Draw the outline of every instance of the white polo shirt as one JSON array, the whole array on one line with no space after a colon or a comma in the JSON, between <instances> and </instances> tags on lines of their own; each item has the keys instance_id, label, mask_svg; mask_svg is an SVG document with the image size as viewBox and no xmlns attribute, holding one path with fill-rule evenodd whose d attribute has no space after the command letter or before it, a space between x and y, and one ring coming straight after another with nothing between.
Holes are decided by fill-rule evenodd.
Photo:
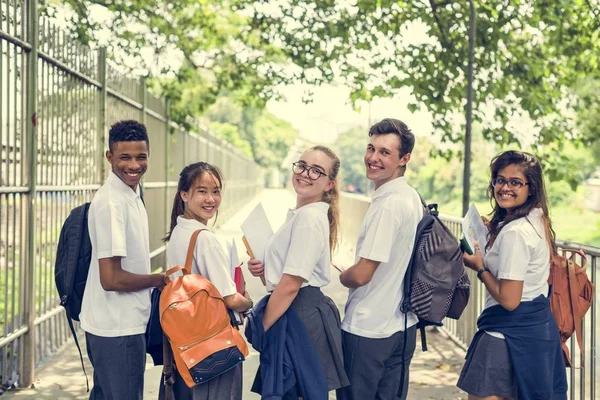
<instances>
[{"instance_id":1,"label":"white polo shirt","mask_svg":"<svg viewBox=\"0 0 600 400\"><path fill-rule=\"evenodd\" d=\"M542 209L536 208L525 217L509 222L500 232L485 257L485 265L496 278L519 281L523 281L523 289L521 301L532 301L540 295L548 297L548 280L550 269L550 251L547 244L544 226ZM486 291L485 309L500 304ZM502 334L494 332L487 332L493 336L503 338Z\"/></svg>"},{"instance_id":2,"label":"white polo shirt","mask_svg":"<svg viewBox=\"0 0 600 400\"><path fill-rule=\"evenodd\" d=\"M380 262L370 282L362 287L350 289L342 327L344 331L357 335L370 338L386 338L405 329L405 319L400 307L403 297L403 288L404 278L414 245L417 226L423 215L423 208L418 194L406 181L406 177L399 177L383 184L373 193L372 202L363 221L358 239L355 262L362 258ZM406 329L417 323L417 317L409 312Z\"/></svg>"},{"instance_id":3,"label":"white polo shirt","mask_svg":"<svg viewBox=\"0 0 600 400\"><path fill-rule=\"evenodd\" d=\"M80 317L82 330L97 336L114 337L141 334L145 333L150 313L150 288L134 292L110 292L103 289L100 282L99 267L99 258L121 257L121 266L123 270L136 274L151 274L148 219L145 207L139 195L139 187L136 193L111 171L105 184L96 192L90 207L88 217L88 225L92 248L90 267L86 284Z\"/></svg>"},{"instance_id":4,"label":"white polo shirt","mask_svg":"<svg viewBox=\"0 0 600 400\"><path fill-rule=\"evenodd\" d=\"M283 273L301 277L306 281L301 287L309 286L320 287L326 286L331 281L329 238L328 204L324 202L315 202L293 210L289 210L286 221L270 239L265 251L265 275L267 291L271 292L279 282Z\"/></svg>"},{"instance_id":5,"label":"white polo shirt","mask_svg":"<svg viewBox=\"0 0 600 400\"><path fill-rule=\"evenodd\" d=\"M208 230L201 232L197 237L192 266L192 273L200 274L211 282L223 297L234 294L237 290L229 269L229 260L220 244L214 234ZM194 219L187 219L180 215L177 219L177 224L174 228L167 246L167 263L170 268L174 266L185 266L188 248L190 239L193 233L200 229L208 229L207 226Z\"/></svg>"}]
</instances>

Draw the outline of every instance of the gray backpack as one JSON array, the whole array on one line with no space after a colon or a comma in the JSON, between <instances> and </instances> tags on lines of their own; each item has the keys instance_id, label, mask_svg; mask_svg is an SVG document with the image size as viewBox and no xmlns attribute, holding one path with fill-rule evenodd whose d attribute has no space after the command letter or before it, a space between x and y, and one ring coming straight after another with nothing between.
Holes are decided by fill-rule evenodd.
<instances>
[{"instance_id":1,"label":"gray backpack","mask_svg":"<svg viewBox=\"0 0 600 400\"><path fill-rule=\"evenodd\" d=\"M456 237L452 233L438 217L438 204L432 204L428 205L420 198L424 208L422 219L417 226L415 243L404 281L404 287L403 300L399 308L405 315L405 328L407 324L407 312L413 312L419 319L417 326L420 330L422 350L427 352L425 326L443 326L442 320L447 317L458 319L466 307L470 293L470 282L463 263L463 252ZM408 335L404 335L402 365L402 377L405 373L405 355ZM403 381L401 381L397 396L402 397L404 389Z\"/></svg>"},{"instance_id":2,"label":"gray backpack","mask_svg":"<svg viewBox=\"0 0 600 400\"><path fill-rule=\"evenodd\" d=\"M410 262L404 279L404 297L400 308L403 313L412 312L419 318L418 326L421 330L422 346L424 351L427 351L424 329L427 325L442 326L443 319L447 317L458 319L464 310L468 302L470 291L470 283L463 264L463 252L457 239L438 217L438 204L426 205L421 197L424 209L423 216L417 227L416 238Z\"/></svg>"}]
</instances>

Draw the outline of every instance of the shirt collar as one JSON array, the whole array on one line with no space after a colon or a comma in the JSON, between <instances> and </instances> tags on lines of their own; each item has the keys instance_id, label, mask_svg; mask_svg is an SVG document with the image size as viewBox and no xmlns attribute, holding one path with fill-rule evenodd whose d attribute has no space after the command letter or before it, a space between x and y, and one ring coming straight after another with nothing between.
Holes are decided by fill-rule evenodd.
<instances>
[{"instance_id":1,"label":"shirt collar","mask_svg":"<svg viewBox=\"0 0 600 400\"><path fill-rule=\"evenodd\" d=\"M182 216L178 216L177 219L177 225L183 228L193 230L204 229L208 230L208 227L206 225L195 219L189 219L185 218Z\"/></svg>"},{"instance_id":2,"label":"shirt collar","mask_svg":"<svg viewBox=\"0 0 600 400\"><path fill-rule=\"evenodd\" d=\"M397 178L396 178L389 181L380 186L378 189L376 189L372 195L372 201L378 198L383 197L390 194L397 193L405 186L407 186L406 176L402 176Z\"/></svg>"},{"instance_id":3,"label":"shirt collar","mask_svg":"<svg viewBox=\"0 0 600 400\"><path fill-rule=\"evenodd\" d=\"M134 191L126 184L111 170L108 176L107 181L112 187L122 193L128 199L133 200L137 200L137 198L140 198L140 190L139 183L136 191Z\"/></svg>"},{"instance_id":4,"label":"shirt collar","mask_svg":"<svg viewBox=\"0 0 600 400\"><path fill-rule=\"evenodd\" d=\"M296 209L290 209L287 214L291 215L296 214L300 209L309 208L315 208L322 211L326 214L327 214L330 207L329 204L321 201L320 202L316 202L308 204Z\"/></svg>"}]
</instances>

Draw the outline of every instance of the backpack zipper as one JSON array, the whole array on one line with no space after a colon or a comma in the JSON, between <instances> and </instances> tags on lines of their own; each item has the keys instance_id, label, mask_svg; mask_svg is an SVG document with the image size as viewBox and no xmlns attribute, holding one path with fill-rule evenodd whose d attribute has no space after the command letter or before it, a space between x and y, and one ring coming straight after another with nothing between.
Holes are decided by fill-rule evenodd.
<instances>
[{"instance_id":1,"label":"backpack zipper","mask_svg":"<svg viewBox=\"0 0 600 400\"><path fill-rule=\"evenodd\" d=\"M198 344L210 339L223 331L229 325L228 321L223 327L216 332L209 336L202 339L183 346L178 346L178 349L182 351L188 350L189 348L193 347Z\"/></svg>"}]
</instances>

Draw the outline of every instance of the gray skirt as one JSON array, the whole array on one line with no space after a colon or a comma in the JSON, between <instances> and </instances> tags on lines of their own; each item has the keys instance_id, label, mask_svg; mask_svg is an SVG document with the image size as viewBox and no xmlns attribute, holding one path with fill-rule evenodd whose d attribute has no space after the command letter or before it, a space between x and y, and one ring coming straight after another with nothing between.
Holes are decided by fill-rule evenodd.
<instances>
[{"instance_id":1,"label":"gray skirt","mask_svg":"<svg viewBox=\"0 0 600 400\"><path fill-rule=\"evenodd\" d=\"M175 369L175 382L173 386L174 400L242 400L242 381L243 377L242 364L244 363L240 363L230 370L217 377L212 379L208 382L189 388ZM161 382L159 394L159 400L164 400L166 397L164 384Z\"/></svg>"},{"instance_id":2,"label":"gray skirt","mask_svg":"<svg viewBox=\"0 0 600 400\"><path fill-rule=\"evenodd\" d=\"M327 375L328 387L330 391L349 385L349 381L345 372L343 359L341 321L339 311L332 299L324 295L319 287L308 286L301 288L291 306L300 318L310 338L321 361L323 369Z\"/></svg>"},{"instance_id":3,"label":"gray skirt","mask_svg":"<svg viewBox=\"0 0 600 400\"><path fill-rule=\"evenodd\" d=\"M517 386L514 371L505 340L494 337L486 333L484 333L477 343L475 349L471 351L466 360L458 381L457 386L469 394L478 397L497 396L506 398L517 399Z\"/></svg>"}]
</instances>

